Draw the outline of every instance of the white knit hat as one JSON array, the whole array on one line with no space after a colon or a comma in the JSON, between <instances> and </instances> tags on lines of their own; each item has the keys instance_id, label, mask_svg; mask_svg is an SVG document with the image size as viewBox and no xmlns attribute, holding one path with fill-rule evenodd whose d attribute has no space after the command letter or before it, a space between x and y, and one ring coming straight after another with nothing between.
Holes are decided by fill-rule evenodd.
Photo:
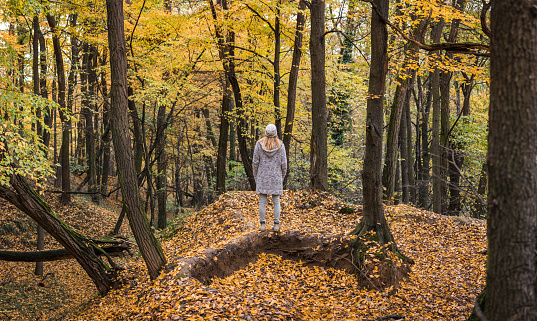
<instances>
[{"instance_id":1,"label":"white knit hat","mask_svg":"<svg viewBox=\"0 0 537 321\"><path fill-rule=\"evenodd\" d=\"M268 124L265 131L265 135L268 137L276 137L277 135L277 129L275 125L273 124Z\"/></svg>"}]
</instances>

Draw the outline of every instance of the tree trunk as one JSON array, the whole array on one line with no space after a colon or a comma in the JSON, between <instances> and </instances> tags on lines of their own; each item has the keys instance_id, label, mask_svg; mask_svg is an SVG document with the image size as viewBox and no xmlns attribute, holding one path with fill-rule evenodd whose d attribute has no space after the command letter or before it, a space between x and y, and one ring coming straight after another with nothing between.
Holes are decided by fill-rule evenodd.
<instances>
[{"instance_id":1,"label":"tree trunk","mask_svg":"<svg viewBox=\"0 0 537 321\"><path fill-rule=\"evenodd\" d=\"M88 70L87 69L88 76L88 93L90 100L89 109L86 115L85 128L86 150L88 170L87 174L89 178L88 187L88 192L93 192L96 194L92 194L92 201L98 203L100 199L100 194L96 193L99 186L97 178L97 161L96 148L97 144L96 139L96 131L98 124L93 113L98 114L96 101L97 93L96 89L97 81L97 75L96 71L97 65L97 54L98 56L97 48L93 45L89 45Z\"/></svg>"},{"instance_id":2,"label":"tree trunk","mask_svg":"<svg viewBox=\"0 0 537 321\"><path fill-rule=\"evenodd\" d=\"M441 152L442 154L440 135L441 108L440 93L440 70L436 67L433 72L431 77L432 77L431 85L430 89L432 93L432 107L433 111L432 128L432 141L431 146L432 162L433 184L433 211L436 213L442 213L442 206L443 202L442 193L442 185ZM433 42L437 43L441 40L442 32L445 23L442 18L434 27L432 32Z\"/></svg>"},{"instance_id":3,"label":"tree trunk","mask_svg":"<svg viewBox=\"0 0 537 321\"><path fill-rule=\"evenodd\" d=\"M383 185L385 189L384 199L391 204L394 191L396 176L395 175L398 157L400 128L402 119L403 111L408 96L408 92L412 86L416 72L412 66L416 65L417 53L417 48L415 44L409 43L406 51L402 69L402 75L399 75L397 82L401 85L397 86L394 99L390 113L390 118L388 126L387 141L385 163L383 171ZM423 39L425 30L427 23L421 22L413 31L414 36L420 41Z\"/></svg>"},{"instance_id":4,"label":"tree trunk","mask_svg":"<svg viewBox=\"0 0 537 321\"><path fill-rule=\"evenodd\" d=\"M40 93L39 65L39 40L38 38L40 33L39 24L39 20L38 16L34 16L32 23L33 27L32 48L32 75L33 91L34 95L39 95ZM37 121L36 128L36 134L41 138L43 134L43 129L41 123ZM41 108L37 108L35 112L36 114L36 118L40 119L42 116Z\"/></svg>"},{"instance_id":5,"label":"tree trunk","mask_svg":"<svg viewBox=\"0 0 537 321\"><path fill-rule=\"evenodd\" d=\"M166 228L167 218L166 214L167 196L167 165L166 142L166 130L159 131L158 129L167 127L166 120L166 105L161 105L158 110L157 117L157 137L155 137L155 156L157 159L157 166L156 189L158 208L157 228L162 229Z\"/></svg>"},{"instance_id":6,"label":"tree trunk","mask_svg":"<svg viewBox=\"0 0 537 321\"><path fill-rule=\"evenodd\" d=\"M212 16L215 23L215 31L218 44L219 54L222 61L224 70L232 88L235 103L236 115L236 129L240 155L251 190L256 190L255 180L253 173L253 169L248 151L246 139L246 134L247 126L244 111L240 87L237 78L235 70L234 51L230 43L234 43L235 37L232 29L229 30L225 38L223 32L219 26L216 9L212 0L208 0ZM221 5L223 10L228 10L227 1L225 0L221 0Z\"/></svg>"},{"instance_id":7,"label":"tree trunk","mask_svg":"<svg viewBox=\"0 0 537 321\"><path fill-rule=\"evenodd\" d=\"M110 119L113 124L112 129L116 161L123 198L126 205L131 229L147 266L150 277L154 280L166 263L165 258L159 243L153 234L146 216L142 211L141 203L132 154L131 141L128 128L127 64L123 12L123 0L107 0L107 14L108 40L110 51L111 81L111 98Z\"/></svg>"},{"instance_id":8,"label":"tree trunk","mask_svg":"<svg viewBox=\"0 0 537 321\"><path fill-rule=\"evenodd\" d=\"M452 215L458 215L460 210L460 196L458 182L456 181L451 182L451 178L455 179L459 179L457 167L461 168L461 154L455 144L449 142L450 121L450 84L453 72L447 71L443 71L440 76L441 108L441 154L440 167L441 183L442 213ZM448 38L448 42L455 43L457 39L460 21L459 19L454 19L451 24L451 28ZM466 4L466 0L458 0L454 5L456 11L463 12ZM452 60L453 54L450 52L446 52L445 56ZM448 186L447 176L449 176L451 184ZM448 201L448 188L450 193ZM454 161L459 163L453 163Z\"/></svg>"},{"instance_id":9,"label":"tree trunk","mask_svg":"<svg viewBox=\"0 0 537 321\"><path fill-rule=\"evenodd\" d=\"M520 1L515 0L493 1L491 15L490 95L488 153L489 187L487 226L488 247L487 256L487 294L485 315L489 321L512 320L535 320L536 304L535 292L536 224L537 200L537 142L535 138L537 134L537 89L537 0Z\"/></svg>"},{"instance_id":10,"label":"tree trunk","mask_svg":"<svg viewBox=\"0 0 537 321\"><path fill-rule=\"evenodd\" d=\"M56 21L54 17L47 13L46 18L53 34L53 44L56 67L58 87L58 102L61 108L60 115L62 122L62 130L61 161L60 159L61 168L62 188L61 203L65 205L70 203L71 199L69 192L70 192L70 145L71 122L65 113L71 111L66 109L66 89L65 74L60 40L56 26Z\"/></svg>"},{"instance_id":11,"label":"tree trunk","mask_svg":"<svg viewBox=\"0 0 537 321\"><path fill-rule=\"evenodd\" d=\"M21 262L31 262L42 263L44 262L71 259L75 258L67 249L58 249L57 250L35 251L0 251L0 260L4 261ZM128 243L121 243L123 244L101 247L101 251L94 253L99 256L116 256L121 254L129 249Z\"/></svg>"},{"instance_id":12,"label":"tree trunk","mask_svg":"<svg viewBox=\"0 0 537 321\"><path fill-rule=\"evenodd\" d=\"M312 108L312 128L310 146L310 184L311 188L323 191L328 190L327 157L327 118L326 95L325 54L325 0L312 0L310 8L311 16L310 56L311 56L311 85L312 95L311 100Z\"/></svg>"},{"instance_id":13,"label":"tree trunk","mask_svg":"<svg viewBox=\"0 0 537 321\"><path fill-rule=\"evenodd\" d=\"M44 202L39 194L33 190L21 176L17 175L13 175L10 179L10 188L4 186L0 186L0 196L12 204L31 217L57 240L81 265L85 270L96 286L100 294L104 296L115 283L116 275L116 268L111 260L112 267L107 266L95 253L96 249L98 252L103 251L84 236L73 230L55 214L48 204Z\"/></svg>"},{"instance_id":14,"label":"tree trunk","mask_svg":"<svg viewBox=\"0 0 537 321\"><path fill-rule=\"evenodd\" d=\"M368 95L366 113L366 143L362 178L363 186L363 218L351 234L361 236L370 231L375 231L377 241L381 244L392 242L391 248L396 250L395 242L385 218L382 200L382 168L383 112L383 103L385 91L385 84L387 69L387 42L388 38L387 27L382 18L388 18L389 0L374 0L373 4L378 8L379 12L384 17L380 17L376 10L372 10L371 23L371 59Z\"/></svg>"},{"instance_id":15,"label":"tree trunk","mask_svg":"<svg viewBox=\"0 0 537 321\"><path fill-rule=\"evenodd\" d=\"M220 116L220 127L219 134L217 158L216 179L216 189L217 195L225 193L226 189L225 183L227 170L226 166L227 162L227 147L229 127L229 121L228 119L230 110L231 100L230 93L228 87L229 81L228 83L227 77L224 77L222 87L222 102Z\"/></svg>"},{"instance_id":16,"label":"tree trunk","mask_svg":"<svg viewBox=\"0 0 537 321\"><path fill-rule=\"evenodd\" d=\"M111 139L109 113L110 106L108 98L108 94L107 79L106 75L103 71L101 74L101 82L100 86L103 98L103 121L104 132L102 138L103 153L102 158L101 193L107 193L108 184L108 180L110 171L111 151L110 144ZM107 65L106 56L106 52L104 52L102 56L103 58L101 64L103 66Z\"/></svg>"},{"instance_id":17,"label":"tree trunk","mask_svg":"<svg viewBox=\"0 0 537 321\"><path fill-rule=\"evenodd\" d=\"M401 191L402 189L401 202L404 204L409 204L410 197L409 194L409 167L412 167L409 164L409 159L407 144L408 144L407 129L407 115L408 110L403 105L403 111L401 124L399 136L399 143L401 158L400 164L401 174ZM406 95L408 97L408 91Z\"/></svg>"},{"instance_id":18,"label":"tree trunk","mask_svg":"<svg viewBox=\"0 0 537 321\"><path fill-rule=\"evenodd\" d=\"M39 32L35 35L38 39L39 43L40 57L40 94L42 98L48 99L47 78L47 50L44 37L40 29L39 30L39 23L36 27L38 28ZM48 148L50 144L50 138L51 134L50 132L52 125L53 118L51 109L47 106L45 109L45 114L43 118L45 124L48 128L48 130L43 130L42 134L43 142L45 147L45 152L48 156Z\"/></svg>"},{"instance_id":19,"label":"tree trunk","mask_svg":"<svg viewBox=\"0 0 537 321\"><path fill-rule=\"evenodd\" d=\"M305 21L305 16L303 12L307 6L303 0L299 0L298 11L296 19L296 28L294 42L292 61L289 77L289 82L287 96L287 107L284 131L282 137L286 152L286 159L289 160L290 146L293 128L296 102L297 83L298 79L300 63L302 54L302 49L303 33ZM290 171L289 166L284 179L284 186L286 186Z\"/></svg>"},{"instance_id":20,"label":"tree trunk","mask_svg":"<svg viewBox=\"0 0 537 321\"><path fill-rule=\"evenodd\" d=\"M277 129L277 133L278 137L282 138L281 113L280 98L280 84L281 80L280 69L281 39L280 13L281 14L280 8L281 4L281 0L277 0L276 5L275 15L274 30L274 53L273 70L274 74L273 89L273 100L275 116L275 125Z\"/></svg>"},{"instance_id":21,"label":"tree trunk","mask_svg":"<svg viewBox=\"0 0 537 321\"><path fill-rule=\"evenodd\" d=\"M420 135L416 135L420 137L421 147L420 145L421 155L417 155L420 160L418 164L418 205L422 208L429 209L430 197L429 189L430 183L430 160L431 158L429 146L429 133L428 135L429 127L428 125L431 106L431 91L429 90L427 95L427 99L425 103L421 101L423 96L421 78L418 76L418 101L420 101L420 112L421 116L420 123Z\"/></svg>"},{"instance_id":22,"label":"tree trunk","mask_svg":"<svg viewBox=\"0 0 537 321\"><path fill-rule=\"evenodd\" d=\"M134 157L135 171L138 176L141 171L144 155L142 125L137 111L135 102L131 98L134 94L134 89L130 86L128 86L127 91L129 99L128 100L128 109L133 123L134 145Z\"/></svg>"},{"instance_id":23,"label":"tree trunk","mask_svg":"<svg viewBox=\"0 0 537 321\"><path fill-rule=\"evenodd\" d=\"M39 63L39 39L42 35L39 26L39 17L34 15L33 22L32 55L32 71L33 87L33 91L35 95L40 95L40 86ZM40 251L44 249L44 231L42 227L37 223L37 250ZM34 274L42 276L43 274L43 262L37 262L35 267ZM38 136L43 137L43 129L42 125L38 121L36 128L36 132ZM36 117L41 119L41 110L39 107L36 111Z\"/></svg>"}]
</instances>

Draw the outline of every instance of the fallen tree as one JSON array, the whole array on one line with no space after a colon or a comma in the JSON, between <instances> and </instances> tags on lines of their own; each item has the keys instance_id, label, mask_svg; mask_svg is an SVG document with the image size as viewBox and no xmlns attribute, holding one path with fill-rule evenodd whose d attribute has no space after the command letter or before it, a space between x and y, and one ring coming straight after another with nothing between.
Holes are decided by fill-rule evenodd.
<instances>
[{"instance_id":1,"label":"fallen tree","mask_svg":"<svg viewBox=\"0 0 537 321\"><path fill-rule=\"evenodd\" d=\"M78 262L84 269L92 280L101 295L105 295L111 287L117 286L117 274L118 268L108 253L101 248L96 242L69 227L28 183L21 175L14 173L9 178L9 185L0 185L0 197L14 205L33 219L61 244ZM108 263L104 262L100 257L101 254L107 258Z\"/></svg>"},{"instance_id":2,"label":"fallen tree","mask_svg":"<svg viewBox=\"0 0 537 321\"><path fill-rule=\"evenodd\" d=\"M0 251L0 260L4 261L27 262L42 262L72 259L75 257L66 249L55 249L57 250L33 251ZM119 244L101 247L102 251L95 252L96 255L101 256L109 255L110 256L118 256L122 255L129 250L128 242Z\"/></svg>"}]
</instances>

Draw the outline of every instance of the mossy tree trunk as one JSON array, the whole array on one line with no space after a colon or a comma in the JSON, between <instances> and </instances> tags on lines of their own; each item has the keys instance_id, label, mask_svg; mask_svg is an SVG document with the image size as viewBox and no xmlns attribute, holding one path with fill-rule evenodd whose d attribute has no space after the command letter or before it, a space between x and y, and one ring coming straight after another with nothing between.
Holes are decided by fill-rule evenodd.
<instances>
[{"instance_id":1,"label":"mossy tree trunk","mask_svg":"<svg viewBox=\"0 0 537 321\"><path fill-rule=\"evenodd\" d=\"M83 235L73 230L55 214L53 210L40 196L36 191L32 189L24 179L18 175L13 175L10 180L10 187L0 186L0 196L17 207L32 218L49 233L66 249L71 253L84 269L92 280L101 295L105 295L108 291L116 282L116 270L113 261L109 259L111 266L101 260L95 251L102 251L102 249L96 245L90 240Z\"/></svg>"}]
</instances>

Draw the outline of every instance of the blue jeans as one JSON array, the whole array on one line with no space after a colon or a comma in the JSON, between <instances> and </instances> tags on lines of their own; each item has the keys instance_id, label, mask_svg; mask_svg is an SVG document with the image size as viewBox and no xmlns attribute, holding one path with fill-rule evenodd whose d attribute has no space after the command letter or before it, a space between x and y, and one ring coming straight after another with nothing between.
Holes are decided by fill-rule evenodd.
<instances>
[{"instance_id":1,"label":"blue jeans","mask_svg":"<svg viewBox=\"0 0 537 321\"><path fill-rule=\"evenodd\" d=\"M267 198L267 194L259 194L259 209L260 223L265 223L266 210ZM272 195L272 199L274 207L274 222L275 224L279 224L280 214L281 209L280 206L280 195Z\"/></svg>"}]
</instances>

